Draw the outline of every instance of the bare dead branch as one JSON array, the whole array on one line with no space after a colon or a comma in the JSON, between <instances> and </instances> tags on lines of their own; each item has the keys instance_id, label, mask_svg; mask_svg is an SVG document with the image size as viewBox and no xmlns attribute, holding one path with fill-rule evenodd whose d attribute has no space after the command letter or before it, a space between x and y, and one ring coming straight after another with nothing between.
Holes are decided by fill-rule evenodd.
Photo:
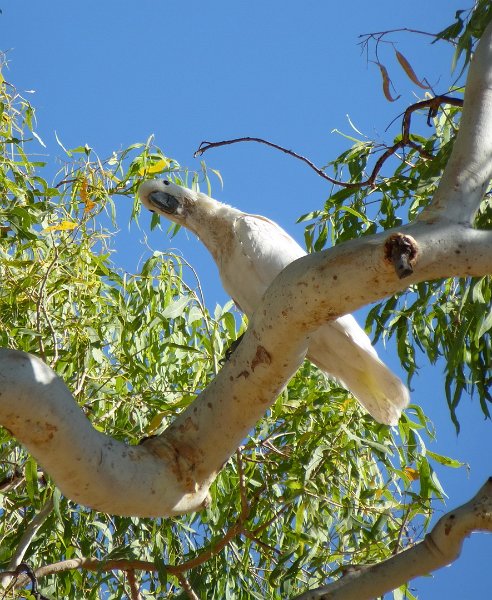
<instances>
[{"instance_id":1,"label":"bare dead branch","mask_svg":"<svg viewBox=\"0 0 492 600\"><path fill-rule=\"evenodd\" d=\"M285 148L279 145L262 138L247 136L249 137L243 137L215 142L204 141L200 143L199 148L195 151L194 156L195 158L203 155L209 149L241 142L255 142L263 144L283 152L291 156L300 160L305 163L321 177L335 184L338 184L337 180L330 177L320 168L315 165L311 160L291 150Z\"/></svg>"},{"instance_id":2,"label":"bare dead branch","mask_svg":"<svg viewBox=\"0 0 492 600\"><path fill-rule=\"evenodd\" d=\"M254 142L263 144L285 153L305 163L321 177L333 184L343 187L357 189L364 187L375 187L377 177L387 159L402 148L409 147L418 152L425 160L434 158L418 144L411 139L410 127L412 114L418 110L429 109L428 123L430 126L430 119L434 117L442 104L457 106L463 106L463 100L445 95L440 95L411 105L405 110L402 121L402 138L386 149L376 162L369 177L361 182L344 182L333 178L326 174L323 169L317 166L308 158L294 151L262 138L254 137L242 137L214 142L202 141L194 154L195 157L201 156L210 149L242 142Z\"/></svg>"},{"instance_id":3,"label":"bare dead branch","mask_svg":"<svg viewBox=\"0 0 492 600\"><path fill-rule=\"evenodd\" d=\"M435 40L445 41L452 44L452 45L456 46L455 42L443 38L439 38L437 34L415 29L405 27L401 28L392 29L384 31L361 34L357 37L362 40L358 43L363 49L368 45L371 40L374 40L377 44L382 41L384 37L392 33L400 33L404 32L426 36L431 37Z\"/></svg>"}]
</instances>

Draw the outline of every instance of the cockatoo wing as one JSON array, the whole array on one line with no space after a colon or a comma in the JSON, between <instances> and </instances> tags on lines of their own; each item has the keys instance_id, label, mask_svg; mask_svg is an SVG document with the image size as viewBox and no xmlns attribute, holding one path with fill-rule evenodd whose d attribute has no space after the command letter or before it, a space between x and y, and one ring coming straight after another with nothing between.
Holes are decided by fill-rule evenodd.
<instances>
[{"instance_id":1,"label":"cockatoo wing","mask_svg":"<svg viewBox=\"0 0 492 600\"><path fill-rule=\"evenodd\" d=\"M259 303L265 291L275 278L289 263L306 254L296 241L275 223L262 216L243 214L234 220L234 233L235 243L230 254L223 256L219 268L222 282L224 287L241 309L250 317Z\"/></svg>"},{"instance_id":2,"label":"cockatoo wing","mask_svg":"<svg viewBox=\"0 0 492 600\"><path fill-rule=\"evenodd\" d=\"M308 350L307 358L327 374L335 378L345 387L351 391L354 396L378 422L390 425L396 425L404 408L409 404L409 394L407 388L397 376L380 360L367 335L351 315L346 315L321 327L311 337Z\"/></svg>"}]
</instances>

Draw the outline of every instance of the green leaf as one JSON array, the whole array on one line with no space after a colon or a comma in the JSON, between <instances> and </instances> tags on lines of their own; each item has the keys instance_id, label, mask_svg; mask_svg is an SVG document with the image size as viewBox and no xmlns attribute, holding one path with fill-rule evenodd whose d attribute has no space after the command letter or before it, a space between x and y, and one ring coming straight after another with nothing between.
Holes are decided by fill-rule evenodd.
<instances>
[{"instance_id":1,"label":"green leaf","mask_svg":"<svg viewBox=\"0 0 492 600\"><path fill-rule=\"evenodd\" d=\"M182 315L185 309L190 302L190 297L182 297L167 305L161 313L163 318L170 319L174 319Z\"/></svg>"},{"instance_id":2,"label":"green leaf","mask_svg":"<svg viewBox=\"0 0 492 600\"><path fill-rule=\"evenodd\" d=\"M29 498L32 504L38 504L38 481L37 464L35 460L31 457L29 457L26 462L24 468L25 475L26 481L26 487Z\"/></svg>"},{"instance_id":3,"label":"green leaf","mask_svg":"<svg viewBox=\"0 0 492 600\"><path fill-rule=\"evenodd\" d=\"M492 329L492 311L484 314L481 320L476 336L476 341L483 336Z\"/></svg>"},{"instance_id":4,"label":"green leaf","mask_svg":"<svg viewBox=\"0 0 492 600\"><path fill-rule=\"evenodd\" d=\"M464 466L465 464L455 459L435 453L427 449L427 456L431 458L440 464L449 467L454 468L458 468Z\"/></svg>"}]
</instances>

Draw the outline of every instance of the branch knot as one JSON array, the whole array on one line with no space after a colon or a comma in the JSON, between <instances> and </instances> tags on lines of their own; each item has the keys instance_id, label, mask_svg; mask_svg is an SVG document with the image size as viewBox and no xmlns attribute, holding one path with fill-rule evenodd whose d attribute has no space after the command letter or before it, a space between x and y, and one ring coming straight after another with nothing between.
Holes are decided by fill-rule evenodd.
<instances>
[{"instance_id":1,"label":"branch knot","mask_svg":"<svg viewBox=\"0 0 492 600\"><path fill-rule=\"evenodd\" d=\"M390 236L386 241L384 246L385 260L392 263L396 273L400 280L407 277L413 273L414 267L418 254L418 247L417 243L413 237L399 233L397 233Z\"/></svg>"}]
</instances>

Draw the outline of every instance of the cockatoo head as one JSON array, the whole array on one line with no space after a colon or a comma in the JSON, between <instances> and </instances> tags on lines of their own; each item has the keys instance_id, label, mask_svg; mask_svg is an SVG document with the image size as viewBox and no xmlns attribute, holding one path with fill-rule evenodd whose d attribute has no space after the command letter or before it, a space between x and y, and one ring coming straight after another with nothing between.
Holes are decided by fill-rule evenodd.
<instances>
[{"instance_id":1,"label":"cockatoo head","mask_svg":"<svg viewBox=\"0 0 492 600\"><path fill-rule=\"evenodd\" d=\"M187 189L167 180L156 180L143 181L138 190L139 197L143 205L151 211L161 215L179 224L185 225L187 216L193 208L197 201L197 194L191 190Z\"/></svg>"},{"instance_id":2,"label":"cockatoo head","mask_svg":"<svg viewBox=\"0 0 492 600\"><path fill-rule=\"evenodd\" d=\"M143 181L138 190L138 195L143 205L151 211L187 228L203 238L203 225L217 217L224 211L234 210L202 193L194 191L176 184L168 180L156 180Z\"/></svg>"}]
</instances>

